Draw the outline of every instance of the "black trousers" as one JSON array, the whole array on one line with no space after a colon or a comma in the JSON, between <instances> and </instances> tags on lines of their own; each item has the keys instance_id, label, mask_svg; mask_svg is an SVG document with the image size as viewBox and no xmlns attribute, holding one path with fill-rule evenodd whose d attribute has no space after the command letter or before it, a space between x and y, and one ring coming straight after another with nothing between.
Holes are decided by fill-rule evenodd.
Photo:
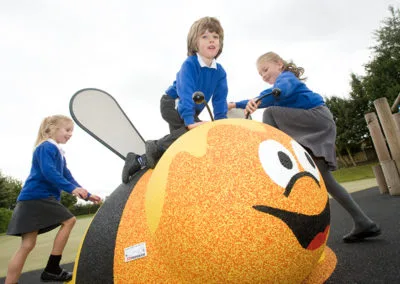
<instances>
[{"instance_id":1,"label":"black trousers","mask_svg":"<svg viewBox=\"0 0 400 284\"><path fill-rule=\"evenodd\" d=\"M170 132L171 133L175 130L181 128L184 123L180 116L175 107L175 99L172 98L168 95L163 95L160 100L160 110L162 118L167 122L169 126Z\"/></svg>"},{"instance_id":2,"label":"black trousers","mask_svg":"<svg viewBox=\"0 0 400 284\"><path fill-rule=\"evenodd\" d=\"M161 115L166 122L169 124L170 134L167 135L158 140L155 141L158 147L162 153L166 151L171 144L178 139L181 135L185 134L188 130L185 125L183 120L180 116L178 112L175 107L175 99L171 98L170 96L165 94L161 97L160 104L160 109ZM197 113L194 118L196 122L200 122L200 120Z\"/></svg>"}]
</instances>

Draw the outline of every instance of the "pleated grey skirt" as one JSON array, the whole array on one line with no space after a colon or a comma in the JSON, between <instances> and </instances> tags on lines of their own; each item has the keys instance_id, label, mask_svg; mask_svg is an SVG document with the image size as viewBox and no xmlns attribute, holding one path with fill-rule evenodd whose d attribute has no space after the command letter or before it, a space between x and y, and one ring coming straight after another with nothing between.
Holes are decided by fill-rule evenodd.
<instances>
[{"instance_id":1,"label":"pleated grey skirt","mask_svg":"<svg viewBox=\"0 0 400 284\"><path fill-rule=\"evenodd\" d=\"M336 134L336 127L331 111L325 106L318 106L309 110L276 106L272 106L265 109L263 115L263 122L275 127L286 133L304 147L311 151L313 156L317 158L323 158L328 165L329 170L337 170L337 164L335 148Z\"/></svg>"},{"instance_id":2,"label":"pleated grey skirt","mask_svg":"<svg viewBox=\"0 0 400 284\"><path fill-rule=\"evenodd\" d=\"M19 201L13 211L12 217L8 226L7 235L21 236L22 234L36 231L40 234L50 231L61 225L61 223L69 219L74 216L67 208L54 198L49 198L47 199Z\"/></svg>"}]
</instances>

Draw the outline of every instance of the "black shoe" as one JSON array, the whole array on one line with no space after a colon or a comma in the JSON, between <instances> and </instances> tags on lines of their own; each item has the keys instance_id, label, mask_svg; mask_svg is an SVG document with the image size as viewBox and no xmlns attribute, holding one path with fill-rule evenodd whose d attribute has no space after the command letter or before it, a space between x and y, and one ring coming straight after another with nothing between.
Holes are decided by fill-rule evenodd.
<instances>
[{"instance_id":1,"label":"black shoe","mask_svg":"<svg viewBox=\"0 0 400 284\"><path fill-rule=\"evenodd\" d=\"M72 273L70 272L68 272L63 269L60 274L55 274L44 271L42 273L40 278L42 282L66 282L71 280L72 278Z\"/></svg>"},{"instance_id":2,"label":"black shoe","mask_svg":"<svg viewBox=\"0 0 400 284\"><path fill-rule=\"evenodd\" d=\"M145 144L146 158L148 167L153 169L156 165L158 161L162 155L162 152L154 140L147 140Z\"/></svg>"},{"instance_id":3,"label":"black shoe","mask_svg":"<svg viewBox=\"0 0 400 284\"><path fill-rule=\"evenodd\" d=\"M343 237L343 241L346 243L350 243L363 241L366 238L375 237L380 235L381 234L381 230L378 225L374 224L371 225L371 226L364 230L359 232L353 232L353 231Z\"/></svg>"},{"instance_id":4,"label":"black shoe","mask_svg":"<svg viewBox=\"0 0 400 284\"><path fill-rule=\"evenodd\" d=\"M129 182L130 175L131 176L142 168L138 160L138 158L141 156L134 154L136 153L129 152L131 153L128 153L126 158L122 173L122 181L125 185L126 184Z\"/></svg>"}]
</instances>

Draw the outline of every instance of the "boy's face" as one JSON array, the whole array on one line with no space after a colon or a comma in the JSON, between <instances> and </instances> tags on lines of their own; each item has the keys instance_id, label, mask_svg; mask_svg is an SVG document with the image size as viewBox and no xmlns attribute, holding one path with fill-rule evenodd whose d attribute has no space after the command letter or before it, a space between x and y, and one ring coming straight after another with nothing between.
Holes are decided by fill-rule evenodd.
<instances>
[{"instance_id":1,"label":"boy's face","mask_svg":"<svg viewBox=\"0 0 400 284\"><path fill-rule=\"evenodd\" d=\"M61 126L55 131L53 139L59 144L65 144L72 136L74 126L72 122L63 122L59 125Z\"/></svg>"},{"instance_id":2,"label":"boy's face","mask_svg":"<svg viewBox=\"0 0 400 284\"><path fill-rule=\"evenodd\" d=\"M283 64L282 62L268 61L263 61L258 64L257 68L260 75L264 81L272 85L274 84L277 78L282 71L283 69Z\"/></svg>"},{"instance_id":3,"label":"boy's face","mask_svg":"<svg viewBox=\"0 0 400 284\"><path fill-rule=\"evenodd\" d=\"M198 47L198 52L204 59L212 61L217 55L220 49L220 45L219 36L217 33L206 30L199 38L197 43Z\"/></svg>"}]
</instances>

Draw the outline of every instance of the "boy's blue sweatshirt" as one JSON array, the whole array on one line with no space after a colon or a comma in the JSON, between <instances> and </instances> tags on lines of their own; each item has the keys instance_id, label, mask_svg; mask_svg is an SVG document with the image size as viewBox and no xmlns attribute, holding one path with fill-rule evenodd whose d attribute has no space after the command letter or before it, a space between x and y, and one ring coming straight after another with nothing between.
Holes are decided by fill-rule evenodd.
<instances>
[{"instance_id":1,"label":"boy's blue sweatshirt","mask_svg":"<svg viewBox=\"0 0 400 284\"><path fill-rule=\"evenodd\" d=\"M212 99L213 112L215 120L227 118L227 104L226 100L228 91L226 73L222 66L217 62L217 68L201 67L197 57L197 55L192 55L185 60L179 72L177 73L176 80L166 91L168 95L175 99L179 97L179 100L177 109L186 126L194 123L194 116L199 114L204 108L205 104L195 104L193 101L192 96L194 92L199 91L204 93L206 102Z\"/></svg>"}]
</instances>

